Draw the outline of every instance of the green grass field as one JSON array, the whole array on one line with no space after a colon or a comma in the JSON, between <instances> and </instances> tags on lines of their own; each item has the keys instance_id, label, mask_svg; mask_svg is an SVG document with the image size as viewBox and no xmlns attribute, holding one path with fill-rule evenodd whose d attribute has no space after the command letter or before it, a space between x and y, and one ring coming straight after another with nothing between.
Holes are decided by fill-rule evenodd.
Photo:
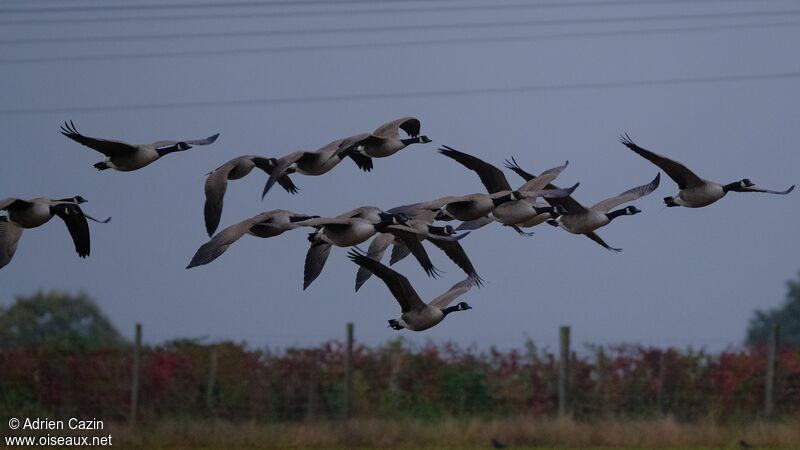
<instances>
[{"instance_id":1,"label":"green grass field","mask_svg":"<svg viewBox=\"0 0 800 450\"><path fill-rule=\"evenodd\" d=\"M361 449L428 449L457 450L492 449L491 438L495 437L512 449L679 449L684 450L715 449L740 449L739 440L744 439L758 449L800 449L800 419L796 418L775 422L762 421L732 424L721 424L711 421L680 423L668 418L644 420L608 419L590 422L522 417L501 419L447 419L435 422L412 420L369 420L297 422L279 424L250 422L234 423L225 421L173 420L144 425L133 432L123 425L115 425L109 430L115 437L115 446L126 448L186 450L209 449L237 450L242 449L296 449L300 450Z\"/></svg>"}]
</instances>

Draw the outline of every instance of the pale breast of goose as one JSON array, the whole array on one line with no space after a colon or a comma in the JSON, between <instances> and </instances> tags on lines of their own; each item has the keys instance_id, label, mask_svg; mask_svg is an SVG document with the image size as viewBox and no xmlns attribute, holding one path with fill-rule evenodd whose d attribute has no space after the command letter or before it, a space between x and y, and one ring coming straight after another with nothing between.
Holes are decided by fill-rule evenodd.
<instances>
[{"instance_id":1,"label":"pale breast of goose","mask_svg":"<svg viewBox=\"0 0 800 450\"><path fill-rule=\"evenodd\" d=\"M582 213L562 215L555 220L567 231L574 234L583 234L591 232L598 228L607 225L611 220L606 214L592 210L588 210Z\"/></svg>"},{"instance_id":2,"label":"pale breast of goose","mask_svg":"<svg viewBox=\"0 0 800 450\"><path fill-rule=\"evenodd\" d=\"M354 219L350 225L344 228L339 229L338 227L322 228L320 236L322 240L333 245L341 247L347 247L357 245L368 239L376 233L376 227L371 223L362 219Z\"/></svg>"},{"instance_id":3,"label":"pale breast of goose","mask_svg":"<svg viewBox=\"0 0 800 450\"><path fill-rule=\"evenodd\" d=\"M434 307L430 305L426 305L423 309L414 309L402 314L399 320L400 323L403 327L413 331L422 331L432 327L443 321L445 315L441 309Z\"/></svg>"},{"instance_id":4,"label":"pale breast of goose","mask_svg":"<svg viewBox=\"0 0 800 450\"><path fill-rule=\"evenodd\" d=\"M19 210L12 210L8 211L9 220L15 224L24 228L35 228L42 225L50 220L53 216L50 208L51 204L51 200L44 198L35 198L30 200L31 206L27 208Z\"/></svg>"},{"instance_id":5,"label":"pale breast of goose","mask_svg":"<svg viewBox=\"0 0 800 450\"><path fill-rule=\"evenodd\" d=\"M489 216L499 222L508 225L516 225L528 227L534 226L544 222L552 217L549 213L538 213L532 203L528 200L515 200L499 205L493 209ZM546 207L544 204L542 207Z\"/></svg>"},{"instance_id":6,"label":"pale breast of goose","mask_svg":"<svg viewBox=\"0 0 800 450\"><path fill-rule=\"evenodd\" d=\"M230 164L234 167L227 173L227 179L232 180L238 180L248 175L256 166L253 160L254 156L250 155L245 155L234 159L226 164Z\"/></svg>"},{"instance_id":7,"label":"pale breast of goose","mask_svg":"<svg viewBox=\"0 0 800 450\"><path fill-rule=\"evenodd\" d=\"M691 208L697 208L709 205L724 197L726 193L722 185L714 182L705 181L703 185L694 187L689 187L681 190L673 197L673 201L678 205Z\"/></svg>"}]
</instances>

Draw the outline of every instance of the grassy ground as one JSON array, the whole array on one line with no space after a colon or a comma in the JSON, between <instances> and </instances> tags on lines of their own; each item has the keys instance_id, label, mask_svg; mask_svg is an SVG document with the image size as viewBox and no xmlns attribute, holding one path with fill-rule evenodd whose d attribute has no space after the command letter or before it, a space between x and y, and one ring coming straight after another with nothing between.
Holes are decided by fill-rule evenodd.
<instances>
[{"instance_id":1,"label":"grassy ground","mask_svg":"<svg viewBox=\"0 0 800 450\"><path fill-rule=\"evenodd\" d=\"M520 449L558 448L563 449L598 448L653 449L737 449L741 438L759 448L800 449L800 418L778 422L756 422L732 425L722 425L711 422L684 424L668 419L648 420L605 420L588 423L569 420L552 420L520 417L500 420L452 419L431 423L419 421L357 420L346 422L319 422L279 424L243 423L236 424L222 421L165 421L142 427L135 433L122 426L112 426L115 443L124 448L165 449L376 449L392 448L405 449L492 449L490 440L493 436L511 448Z\"/></svg>"}]
</instances>

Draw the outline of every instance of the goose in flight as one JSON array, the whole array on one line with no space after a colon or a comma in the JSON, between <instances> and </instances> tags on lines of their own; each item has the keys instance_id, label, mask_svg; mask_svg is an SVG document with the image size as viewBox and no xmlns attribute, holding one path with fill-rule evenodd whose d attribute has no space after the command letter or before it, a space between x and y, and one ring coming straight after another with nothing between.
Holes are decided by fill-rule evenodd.
<instances>
[{"instance_id":1,"label":"goose in flight","mask_svg":"<svg viewBox=\"0 0 800 450\"><path fill-rule=\"evenodd\" d=\"M425 144L433 141L424 135L420 135L421 125L419 119L412 117L403 117L379 126L373 133L363 133L344 139L339 148L340 157L350 157L357 165L361 169L368 172L372 170L373 166L372 158L388 157L410 145L418 143ZM400 135L400 130L404 131L409 137L404 139Z\"/></svg>"},{"instance_id":2,"label":"goose in flight","mask_svg":"<svg viewBox=\"0 0 800 450\"><path fill-rule=\"evenodd\" d=\"M304 266L304 290L319 276L329 255L332 246L343 247L349 247L361 244L379 232L388 232L402 239L416 256L425 252L421 244L407 228L401 227L409 220L405 214L394 214L378 212L379 220L375 222L360 217L340 218L315 218L298 223L302 225L315 227L316 231L309 233L308 239L311 244L307 253ZM427 260L428 267L424 267L427 273L432 276L436 276L436 271L425 254L424 260Z\"/></svg>"},{"instance_id":3,"label":"goose in flight","mask_svg":"<svg viewBox=\"0 0 800 450\"><path fill-rule=\"evenodd\" d=\"M270 238L299 227L298 222L318 217L309 215L300 214L284 210L270 210L225 228L198 249L188 265L186 269L210 263L220 256L234 243L246 234L261 238Z\"/></svg>"},{"instance_id":4,"label":"goose in flight","mask_svg":"<svg viewBox=\"0 0 800 450\"><path fill-rule=\"evenodd\" d=\"M96 222L103 223L109 222L110 218L101 221L85 214L78 205L87 202L81 195L69 198L54 200L46 198L36 198L29 200L24 200L16 198L7 198L0 200L0 209L7 212L7 216L0 216L0 269L8 264L13 256L24 229L36 228L48 222L52 217L57 216L63 220L72 239L77 253L82 259L90 255L90 236L87 218Z\"/></svg>"},{"instance_id":5,"label":"goose in flight","mask_svg":"<svg viewBox=\"0 0 800 450\"><path fill-rule=\"evenodd\" d=\"M548 200L561 205L567 212L554 219L547 220L550 225L560 227L573 234L585 234L592 233L597 229L606 225L616 218L623 215L633 215L642 212L634 206L630 206L612 211L615 207L635 200L651 193L658 187L660 179L660 172L652 181L644 185L630 189L618 195L604 200L588 208L585 207L573 199L566 200L562 198ZM609 250L618 251L622 249L610 248Z\"/></svg>"},{"instance_id":6,"label":"goose in flight","mask_svg":"<svg viewBox=\"0 0 800 450\"><path fill-rule=\"evenodd\" d=\"M527 197L522 199L501 202L497 205L486 215L468 220L457 228L460 230L474 230L496 221L512 228L522 235L528 235L519 227L531 227L554 217L554 207L543 204L536 203L534 198ZM472 155L459 151L444 145L438 152L456 161L477 174L489 194L511 191L511 187L504 173L499 168ZM547 190L553 190L549 194L559 195L566 193L548 184L557 178L567 166L568 162L563 165L548 170L526 182L516 190L520 192L531 193ZM566 191L567 196L580 185L577 183Z\"/></svg>"},{"instance_id":7,"label":"goose in flight","mask_svg":"<svg viewBox=\"0 0 800 450\"><path fill-rule=\"evenodd\" d=\"M631 140L629 136L626 134L620 137L620 142L631 150L662 169L671 178L678 184L679 191L676 195L664 198L665 204L669 207L683 206L690 208L697 208L707 206L721 199L729 192L757 192L785 195L794 190L795 184L783 191L770 190L757 187L747 178L727 184L722 184L707 180L701 178L681 163L640 147Z\"/></svg>"},{"instance_id":8,"label":"goose in flight","mask_svg":"<svg viewBox=\"0 0 800 450\"><path fill-rule=\"evenodd\" d=\"M205 184L205 194L204 217L207 232L210 238L218 227L221 217L223 206L223 202L228 180L237 180L246 176L256 167L262 170L269 175L274 171L274 162L267 158L251 155L244 155L232 159L208 174ZM299 190L287 176L283 175L277 178L277 182L288 192L294 194Z\"/></svg>"},{"instance_id":9,"label":"goose in flight","mask_svg":"<svg viewBox=\"0 0 800 450\"><path fill-rule=\"evenodd\" d=\"M555 217L568 211L564 205L580 206L581 205L570 196L560 198L560 201L556 202L549 199L544 199L555 209L552 213ZM527 182L530 182L538 178L538 177L522 169L512 157L510 161L506 159L505 167L513 171ZM608 250L617 251L621 251L621 249L614 248L608 245L595 231L583 234L599 245ZM558 187L549 182L546 186L547 189L558 189Z\"/></svg>"},{"instance_id":10,"label":"goose in flight","mask_svg":"<svg viewBox=\"0 0 800 450\"><path fill-rule=\"evenodd\" d=\"M296 173L309 176L318 176L327 173L340 163L345 156L340 149L343 139L338 139L314 151L299 151L293 152L280 158L268 158L271 166L269 171L270 175L264 187L262 194L262 199L277 181L282 187L291 193L296 193L296 187L291 190L286 186L294 186L289 178L289 174Z\"/></svg>"},{"instance_id":11,"label":"goose in flight","mask_svg":"<svg viewBox=\"0 0 800 450\"><path fill-rule=\"evenodd\" d=\"M367 251L367 256L380 262L389 246L393 245L390 261L390 266L404 258L412 251L404 243L409 239L415 239L421 241L427 240L442 251L452 261L470 277L475 279L478 286L483 282L459 241L470 233L469 232L458 235L455 229L449 225L442 227L433 225L436 212L418 208L412 205L389 209L389 213L400 213L408 215L409 219L404 227L414 230L402 239L389 233L379 233L372 241ZM356 276L355 290L358 291L365 282L371 277L372 273L364 267L359 267ZM415 254L418 260L421 258ZM424 268L427 264L422 264Z\"/></svg>"},{"instance_id":12,"label":"goose in flight","mask_svg":"<svg viewBox=\"0 0 800 450\"><path fill-rule=\"evenodd\" d=\"M218 137L218 133L204 139L176 141L157 141L150 144L130 144L120 141L95 138L79 134L72 121L63 123L60 133L72 140L104 154L107 158L103 161L93 165L99 170L114 169L120 171L133 171L144 167L170 153L188 150L195 145L206 145L214 143Z\"/></svg>"},{"instance_id":13,"label":"goose in flight","mask_svg":"<svg viewBox=\"0 0 800 450\"><path fill-rule=\"evenodd\" d=\"M453 306L448 305L471 289L476 280L472 278L468 278L452 286L449 290L427 303L423 302L406 277L379 262L352 250L348 253L348 257L358 265L369 270L384 282L401 307L401 314L400 318L387 321L390 327L396 330L407 329L414 331L422 331L430 328L440 323L450 313L472 309L467 303L461 302Z\"/></svg>"}]
</instances>

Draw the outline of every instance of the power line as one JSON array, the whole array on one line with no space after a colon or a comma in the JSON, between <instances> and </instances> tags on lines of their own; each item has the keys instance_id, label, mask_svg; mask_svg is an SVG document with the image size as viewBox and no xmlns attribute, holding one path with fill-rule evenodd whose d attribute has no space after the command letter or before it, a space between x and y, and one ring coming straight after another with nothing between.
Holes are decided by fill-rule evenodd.
<instances>
[{"instance_id":1,"label":"power line","mask_svg":"<svg viewBox=\"0 0 800 450\"><path fill-rule=\"evenodd\" d=\"M88 61L202 57L211 56L235 56L270 53L291 53L315 51L339 51L406 47L426 45L450 45L532 41L594 37L615 37L633 35L659 34L681 32L702 32L750 29L765 29L781 27L793 27L800 25L800 21L782 21L780 22L712 25L625 30L574 32L496 37L466 37L420 40L409 40L344 44L315 44L309 45L257 48L222 49L218 50L185 50L170 52L142 52L138 53L85 55L65 55L42 57L22 57L0 58L0 65L17 64L31 64L57 62L79 63Z\"/></svg>"},{"instance_id":2,"label":"power line","mask_svg":"<svg viewBox=\"0 0 800 450\"><path fill-rule=\"evenodd\" d=\"M800 15L800 10L783 10L781 11L759 11L724 13L688 14L643 16L566 19L548 19L538 20L474 22L470 23L420 24L381 25L360 27L269 30L251 30L247 31L176 33L121 35L103 35L68 37L51 37L0 39L0 44L31 44L76 43L95 41L144 41L166 39L174 40L278 36L332 34L369 33L389 33L399 31L409 32L431 30L465 30L469 29L503 27L602 24L683 20L703 20L782 17Z\"/></svg>"},{"instance_id":3,"label":"power line","mask_svg":"<svg viewBox=\"0 0 800 450\"><path fill-rule=\"evenodd\" d=\"M261 1L241 1L218 3L208 3L210 2L171 4L160 3L140 4L110 4L106 2L99 6L74 5L70 6L50 6L42 8L10 8L0 9L0 14L25 14L86 12L105 11L169 10L189 8L193 9L198 8L221 9L252 7L316 6L335 6L343 4L373 4L373 0L338 0L334 1L318 0L276 0L267 2ZM384 3L405 3L424 2L430 0L383 0ZM435 0L440 2L445 1L451 2L464 0Z\"/></svg>"},{"instance_id":4,"label":"power line","mask_svg":"<svg viewBox=\"0 0 800 450\"><path fill-rule=\"evenodd\" d=\"M140 104L39 108L21 108L0 110L0 116L44 114L95 113L103 112L166 109L211 108L234 106L249 106L266 105L345 102L437 97L451 97L475 95L495 95L574 90L588 90L618 88L720 83L772 80L790 80L800 78L800 71L792 72L688 77L682 78L614 81L583 83L571 83L492 88L458 89L400 92L332 95L297 97L293 96L253 99L198 101Z\"/></svg>"},{"instance_id":5,"label":"power line","mask_svg":"<svg viewBox=\"0 0 800 450\"><path fill-rule=\"evenodd\" d=\"M646 7L664 5L689 3L693 4L704 3L712 3L751 2L757 0L652 0L648 1L638 0L603 0L592 2L564 0L564 2L499 4L493 2L485 5L437 6L429 7L428 4L411 9L405 8L378 8L366 9L299 11L285 11L234 13L188 14L157 16L94 17L46 18L0 21L4 25L28 25L62 23L73 24L98 22L103 23L112 22L184 20L256 18L343 15L347 16L390 13L395 14L408 13L453 12L520 9L541 9L554 8L620 6L629 5Z\"/></svg>"}]
</instances>

